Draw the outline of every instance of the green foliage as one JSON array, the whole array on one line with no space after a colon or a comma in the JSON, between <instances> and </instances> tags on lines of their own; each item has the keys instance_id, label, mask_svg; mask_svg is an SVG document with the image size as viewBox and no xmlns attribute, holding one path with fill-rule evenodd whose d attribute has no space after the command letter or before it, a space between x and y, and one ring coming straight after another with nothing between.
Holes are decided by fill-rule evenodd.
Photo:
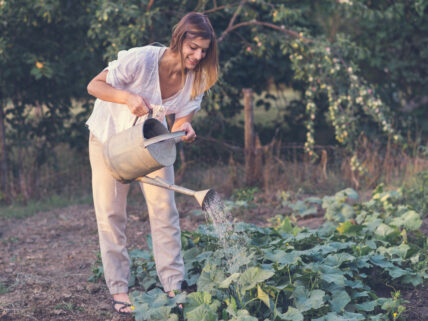
<instances>
[{"instance_id":1,"label":"green foliage","mask_svg":"<svg viewBox=\"0 0 428 321\"><path fill-rule=\"evenodd\" d=\"M169 298L167 294L158 288L151 291L143 293L131 292L130 297L131 301L135 307L135 319L138 321L146 320L155 321L155 320L159 321L163 320L170 321L178 321L178 317L177 314L170 312L174 309L177 309L175 305L184 301L185 294L177 296L173 298Z\"/></svg>"},{"instance_id":2,"label":"green foliage","mask_svg":"<svg viewBox=\"0 0 428 321\"><path fill-rule=\"evenodd\" d=\"M408 204L414 208L418 212L422 214L422 216L428 216L428 169L417 174L415 178L412 182L405 185L402 189L403 196Z\"/></svg>"},{"instance_id":3,"label":"green foliage","mask_svg":"<svg viewBox=\"0 0 428 321\"><path fill-rule=\"evenodd\" d=\"M273 103L284 105L281 113L265 128L261 128L263 143L270 139L275 128L280 129L277 135L293 142L306 142L306 152L315 157L312 149L316 143L338 143L348 148L349 154L354 154L351 164L353 170L363 174L364 169L357 151L359 137L364 134L372 139L388 137L397 143L401 142L400 133L407 131L412 135L416 127L423 135L428 129L428 122L425 114L427 85L427 1L368 1L364 0L342 1L287 1L277 0L232 2L223 0L215 1L178 0L142 1L133 0L49 1L12 0L0 2L0 13L4 21L0 26L0 107L4 114L6 143L2 151L9 161L8 172L1 175L11 182L26 174L21 161L28 150L35 170L54 157L50 151L60 142L66 142L84 152L86 148L86 131L83 125L91 108L86 91L88 81L122 50L158 42L168 46L172 28L184 14L190 11L204 12L212 21L220 45L220 80L204 100L203 107L209 116L200 129L201 134L242 143L242 127L225 123L227 119L241 111L242 88L252 88L257 95L256 108L270 109ZM283 88L292 88L301 99L283 97ZM6 186L1 186L0 199L6 200ZM81 107L75 114L71 108L77 100Z\"/></svg>"},{"instance_id":4,"label":"green foliage","mask_svg":"<svg viewBox=\"0 0 428 321\"><path fill-rule=\"evenodd\" d=\"M11 290L9 288L2 283L0 283L0 295L2 295L7 293Z\"/></svg>"},{"instance_id":5,"label":"green foliage","mask_svg":"<svg viewBox=\"0 0 428 321\"><path fill-rule=\"evenodd\" d=\"M397 320L406 311L398 289L422 284L428 277L426 273L428 261L426 237L418 236L417 230L420 225L420 216L404 204L400 193L395 191L386 192L380 186L374 192L370 200L362 203L355 191L348 189L324 198L321 202L328 204L329 220L317 230L310 230L293 226L289 219L279 216L272 220L272 227L260 228L250 224L238 223L234 225L234 233L230 237L248 240L234 249L238 252L244 252L252 258L245 262L236 262L233 273L224 256L226 252L210 226L200 226L196 232L183 232L184 257L187 281L191 289L196 286L196 291L182 297L185 306L183 318L187 320ZM137 320L158 320L156 315L161 315L166 320L181 318L163 292L156 288L145 293L134 292ZM154 260L145 250L132 253L131 257L145 258L139 263L147 273L155 272ZM390 298L380 297L379 293L386 285L394 288ZM352 207L352 212L343 213L344 203ZM423 242L413 242L419 237L423 238Z\"/></svg>"},{"instance_id":6,"label":"green foliage","mask_svg":"<svg viewBox=\"0 0 428 321\"><path fill-rule=\"evenodd\" d=\"M21 202L18 200L9 205L0 205L0 218L7 218L20 219L28 217L40 212L43 212L58 208L62 208L68 206L72 204L88 204L92 202L92 197L86 195L82 197L70 197L62 195L55 195L55 194L40 200L31 200L26 203Z\"/></svg>"},{"instance_id":7,"label":"green foliage","mask_svg":"<svg viewBox=\"0 0 428 321\"><path fill-rule=\"evenodd\" d=\"M88 279L88 281L92 282L96 282L99 280L104 278L104 270L102 264L101 258L101 254L99 251L97 254L97 259L92 266L92 274Z\"/></svg>"},{"instance_id":8,"label":"green foliage","mask_svg":"<svg viewBox=\"0 0 428 321\"><path fill-rule=\"evenodd\" d=\"M248 187L250 188L237 189L233 191L232 198L235 200L249 202L254 202L256 193L259 192L259 188L257 187Z\"/></svg>"},{"instance_id":9,"label":"green foliage","mask_svg":"<svg viewBox=\"0 0 428 321\"><path fill-rule=\"evenodd\" d=\"M11 192L22 194L26 201L29 197L23 187L13 183L25 176L31 176L29 180L37 181L43 164L57 157L52 151L61 141L76 147L86 146L85 141L77 139L82 137L82 132L86 133L83 123L87 117L89 105L83 103L89 98L86 92L87 81L101 68L101 53L97 52L98 45L90 42L86 35L91 18L91 4L86 1L45 1L11 0L0 2L0 13L2 20L0 27L0 97L1 130L0 137L5 132L1 145L1 152L5 157L2 168L2 192L9 191L14 188L19 190ZM77 100L81 101L83 112L73 113L72 109ZM32 172L25 168L27 159Z\"/></svg>"},{"instance_id":10,"label":"green foliage","mask_svg":"<svg viewBox=\"0 0 428 321\"><path fill-rule=\"evenodd\" d=\"M207 1L157 1L149 5L148 1L116 1L98 0L96 14L89 33L92 38L107 47L106 57L113 58L120 49L157 42L167 45L172 27L184 13L194 10L207 13L212 22L219 40L221 72L219 83L206 98L204 105L209 114L221 113L226 118L240 111L241 88L252 88L257 94L284 84L304 94L307 116L307 151L311 152L314 141L315 121L324 117L323 112L333 127L338 141L352 148L362 128L375 135L376 125L389 136L399 139L392 127L392 118L405 102L415 105L413 111L422 110L420 102L426 89L426 77L419 66L426 64L426 16L420 13L427 8L421 3L410 3L401 0L391 6L389 2L383 1L372 4L364 0L346 1L291 1L286 4L278 0L237 2L217 1L213 4ZM293 126L297 118L302 116L303 109L294 113L292 118L277 119L273 126L280 127L283 121L290 125L290 134L299 129ZM268 94L257 101L257 106L270 107L270 100L278 98L276 94ZM291 108L301 108L299 104L290 104ZM410 42L413 46L403 46L403 42ZM413 18L414 24L408 24L409 17ZM403 57L412 56L411 60Z\"/></svg>"}]
</instances>

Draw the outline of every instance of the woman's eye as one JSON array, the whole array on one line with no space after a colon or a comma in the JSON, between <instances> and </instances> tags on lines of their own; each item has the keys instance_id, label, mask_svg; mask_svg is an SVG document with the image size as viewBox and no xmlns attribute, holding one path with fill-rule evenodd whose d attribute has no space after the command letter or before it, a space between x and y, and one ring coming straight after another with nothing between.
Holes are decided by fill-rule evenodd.
<instances>
[{"instance_id":1,"label":"woman's eye","mask_svg":"<svg viewBox=\"0 0 428 321\"><path fill-rule=\"evenodd\" d=\"M193 50L196 50L198 48L196 47L189 47Z\"/></svg>"}]
</instances>

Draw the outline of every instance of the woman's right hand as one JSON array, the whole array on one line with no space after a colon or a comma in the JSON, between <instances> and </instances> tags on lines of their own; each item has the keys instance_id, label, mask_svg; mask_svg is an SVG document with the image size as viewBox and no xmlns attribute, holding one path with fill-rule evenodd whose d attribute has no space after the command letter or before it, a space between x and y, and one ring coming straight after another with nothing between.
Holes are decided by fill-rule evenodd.
<instances>
[{"instance_id":1,"label":"woman's right hand","mask_svg":"<svg viewBox=\"0 0 428 321\"><path fill-rule=\"evenodd\" d=\"M125 90L117 89L106 83L108 69L101 72L91 80L87 87L89 94L95 97L105 101L127 105L131 113L139 117L144 115L148 113L152 108L148 100L143 97L136 95Z\"/></svg>"},{"instance_id":2,"label":"woman's right hand","mask_svg":"<svg viewBox=\"0 0 428 321\"><path fill-rule=\"evenodd\" d=\"M139 117L144 115L148 113L152 108L149 102L144 97L130 93L128 96L127 101L126 103L131 113Z\"/></svg>"}]
</instances>

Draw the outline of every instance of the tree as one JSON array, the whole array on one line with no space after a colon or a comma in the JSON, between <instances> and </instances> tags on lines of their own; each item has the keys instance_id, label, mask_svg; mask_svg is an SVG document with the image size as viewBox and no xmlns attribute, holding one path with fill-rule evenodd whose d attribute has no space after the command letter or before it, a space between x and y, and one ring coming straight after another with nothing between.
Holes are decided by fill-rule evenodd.
<instances>
[{"instance_id":1,"label":"tree","mask_svg":"<svg viewBox=\"0 0 428 321\"><path fill-rule=\"evenodd\" d=\"M190 11L204 12L211 19L219 41L221 76L218 83L204 99L203 108L209 113L209 119L226 119L242 110L242 88L250 88L257 94L266 93L255 104L268 109L271 100L278 98L271 90L272 86L284 85L301 93L302 99L290 102L285 116L276 120L272 127L282 128L281 134L295 141L304 137L306 152L315 158L313 147L316 142L326 143L334 141L347 148L350 155L354 154L352 165L356 171L362 170L356 151L357 141L361 134L400 141L400 131L411 130L415 121L426 134L428 119L424 110L428 102L427 96L427 0L406 1L335 0L321 1L297 0L246 0L234 1L212 0L107 0L77 1L43 0L35 2L27 0L0 1L1 22L0 27L0 143L3 152L0 161L2 192L6 191L7 180L11 175L22 178L22 154L31 149L35 156L34 169L46 161L54 145L64 140L77 147L82 140L80 128L89 110L88 106L78 115L72 115L71 108L73 99L87 101L86 84L110 60L115 58L118 51L157 42L168 45L172 28L184 14ZM217 130L218 137L237 137ZM329 135L315 135L320 128Z\"/></svg>"},{"instance_id":2,"label":"tree","mask_svg":"<svg viewBox=\"0 0 428 321\"><path fill-rule=\"evenodd\" d=\"M259 93L269 89L269 84L285 84L305 94L308 88L313 92L307 99L310 106L315 98L330 107L327 118L334 127L338 141L346 145L358 132L349 127L344 137L342 126L352 122L354 128L359 128L358 119L365 121L372 119L371 128L377 123L382 131L392 134L391 121L402 108L423 110L426 88L425 58L426 26L426 1L395 1L392 6L389 1L370 2L365 0L295 1L256 0L228 1L120 1L98 0L96 14L97 20L93 21L90 33L93 38L107 47L105 58L111 59L121 50L158 41L168 45L170 32L175 23L188 11L199 11L208 15L213 23L220 45L221 79L205 104L205 108L210 112L220 112L226 117L233 115L241 109L239 101L241 89L248 87ZM355 98L351 108L346 108L346 120L331 118L334 103L345 91ZM310 136L313 119L322 117L308 107L307 117ZM330 101L326 90L328 82L335 85ZM317 83L325 81L322 90L313 93L315 79ZM381 113L368 111L375 101ZM357 95L358 87L369 92L365 97ZM311 69L309 65L320 65L319 69ZM363 100L363 104L354 102L359 97ZM403 42L411 43L412 47L403 46ZM393 78L385 77L385 73L393 74ZM407 60L404 56L410 54L412 59ZM314 77L313 72L319 72L319 77ZM397 96L405 99L393 101ZM265 101L259 104L269 107ZM391 32L391 25L395 26Z\"/></svg>"},{"instance_id":3,"label":"tree","mask_svg":"<svg viewBox=\"0 0 428 321\"><path fill-rule=\"evenodd\" d=\"M0 27L0 116L0 126L2 154L1 173L3 194L10 189L10 179L17 179L24 185L27 179L37 180L38 168L48 159L55 144L71 139L69 129L74 120L71 111L73 100L87 96L85 86L89 75L93 75L100 65L100 60L96 47L91 44L86 35L91 16L91 4L86 1L47 1L12 0L0 2L0 13L2 20ZM24 155L32 152L34 157L32 163L27 165L34 177L24 177ZM29 192L22 185L20 191L26 199Z\"/></svg>"}]
</instances>

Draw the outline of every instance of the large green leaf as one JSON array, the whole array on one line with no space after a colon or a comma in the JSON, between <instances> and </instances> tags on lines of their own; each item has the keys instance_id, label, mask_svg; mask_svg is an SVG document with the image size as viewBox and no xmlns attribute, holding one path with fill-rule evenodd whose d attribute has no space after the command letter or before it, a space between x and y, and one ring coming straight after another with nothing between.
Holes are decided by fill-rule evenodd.
<instances>
[{"instance_id":1,"label":"large green leaf","mask_svg":"<svg viewBox=\"0 0 428 321\"><path fill-rule=\"evenodd\" d=\"M355 307L358 311L359 310L367 312L373 311L375 307L379 305L379 304L378 300L375 300L371 301L367 301L362 303L356 304L355 303Z\"/></svg>"},{"instance_id":2,"label":"large green leaf","mask_svg":"<svg viewBox=\"0 0 428 321\"><path fill-rule=\"evenodd\" d=\"M268 279L274 275L274 271L264 270L258 267L251 267L241 274L239 278L237 283L240 289L241 294L245 294L246 291L255 288L257 284L262 282Z\"/></svg>"},{"instance_id":3,"label":"large green leaf","mask_svg":"<svg viewBox=\"0 0 428 321\"><path fill-rule=\"evenodd\" d=\"M352 236L356 236L362 231L363 227L364 226L354 224L349 221L345 221L347 222L340 223L338 227L337 226L337 231L342 235Z\"/></svg>"},{"instance_id":4,"label":"large green leaf","mask_svg":"<svg viewBox=\"0 0 428 321\"><path fill-rule=\"evenodd\" d=\"M216 266L212 265L209 265L205 266L197 282L197 287L198 291L203 291L210 292L216 287L225 279L224 274L224 273L221 269Z\"/></svg>"},{"instance_id":5,"label":"large green leaf","mask_svg":"<svg viewBox=\"0 0 428 321\"><path fill-rule=\"evenodd\" d=\"M150 314L150 321L178 321L178 315L174 314L171 314L171 307L163 306L164 307L159 307L155 309L151 309Z\"/></svg>"},{"instance_id":6,"label":"large green leaf","mask_svg":"<svg viewBox=\"0 0 428 321\"><path fill-rule=\"evenodd\" d=\"M217 312L208 306L206 305L201 305L185 312L186 320L191 321L217 321L218 317Z\"/></svg>"},{"instance_id":7,"label":"large green leaf","mask_svg":"<svg viewBox=\"0 0 428 321\"><path fill-rule=\"evenodd\" d=\"M304 312L313 309L317 309L324 306L324 301L325 291L317 289L309 292L303 285L297 285L292 295L295 299L296 303L296 307L300 312Z\"/></svg>"},{"instance_id":8,"label":"large green leaf","mask_svg":"<svg viewBox=\"0 0 428 321\"><path fill-rule=\"evenodd\" d=\"M382 223L376 228L375 235L378 237L382 239L397 237L400 235L400 231L396 228L394 228L384 223Z\"/></svg>"},{"instance_id":9,"label":"large green leaf","mask_svg":"<svg viewBox=\"0 0 428 321\"><path fill-rule=\"evenodd\" d=\"M170 313L173 306L175 306L175 298L173 299L169 298L162 290L158 289L154 289L154 290L140 294L136 292L132 292L130 296L132 302L135 307L135 318L137 321L148 320L176 320L176 316Z\"/></svg>"},{"instance_id":10,"label":"large green leaf","mask_svg":"<svg viewBox=\"0 0 428 321\"><path fill-rule=\"evenodd\" d=\"M257 298L264 302L267 307L270 308L270 299L267 293L263 291L259 284L258 286L257 284Z\"/></svg>"},{"instance_id":11,"label":"large green leaf","mask_svg":"<svg viewBox=\"0 0 428 321\"><path fill-rule=\"evenodd\" d=\"M388 247L389 248L383 247L379 247L377 250L379 253L384 255L385 253L391 256L392 257L397 256L401 258L401 259L405 259L406 256L408 251L409 251L410 247L408 244L403 243L398 246Z\"/></svg>"},{"instance_id":12,"label":"large green leaf","mask_svg":"<svg viewBox=\"0 0 428 321\"><path fill-rule=\"evenodd\" d=\"M400 216L393 219L390 224L397 227L403 227L409 230L415 230L419 229L422 224L422 221L419 214L414 211L407 211L406 213Z\"/></svg>"},{"instance_id":13,"label":"large green leaf","mask_svg":"<svg viewBox=\"0 0 428 321\"><path fill-rule=\"evenodd\" d=\"M255 317L251 316L247 310L238 310L236 316L235 316L229 321L257 321L259 320Z\"/></svg>"},{"instance_id":14,"label":"large green leaf","mask_svg":"<svg viewBox=\"0 0 428 321\"><path fill-rule=\"evenodd\" d=\"M269 251L265 253L265 258L276 263L278 263L285 266L286 265L293 265L300 261L302 259L300 258L301 254L300 251L284 252L286 251L280 250L276 250L271 252Z\"/></svg>"},{"instance_id":15,"label":"large green leaf","mask_svg":"<svg viewBox=\"0 0 428 321\"><path fill-rule=\"evenodd\" d=\"M333 283L339 286L342 286L342 288L345 284L345 275L344 277L343 273L321 273L320 275L321 279L329 283Z\"/></svg>"},{"instance_id":16,"label":"large green leaf","mask_svg":"<svg viewBox=\"0 0 428 321\"><path fill-rule=\"evenodd\" d=\"M342 314L341 315L333 312L331 312L326 315L320 318L314 319L311 320L314 321L361 321L366 320L364 316L364 315L356 313L346 312Z\"/></svg>"},{"instance_id":17,"label":"large green leaf","mask_svg":"<svg viewBox=\"0 0 428 321\"><path fill-rule=\"evenodd\" d=\"M185 306L184 311L187 320L192 321L214 321L218 320L217 310L221 303L217 300L212 300L211 294L207 292L193 292L188 295L188 302Z\"/></svg>"},{"instance_id":18,"label":"large green leaf","mask_svg":"<svg viewBox=\"0 0 428 321\"><path fill-rule=\"evenodd\" d=\"M337 291L333 291L332 294L332 298L330 301L331 306L333 311L336 312L342 312L346 306L351 300L350 296L348 294L345 290L341 290Z\"/></svg>"},{"instance_id":19,"label":"large green leaf","mask_svg":"<svg viewBox=\"0 0 428 321\"><path fill-rule=\"evenodd\" d=\"M323 264L326 264L330 266L336 267L340 267L342 264L343 263L348 261L351 262L355 260L356 259L354 256L347 253L339 253L335 254L329 254L325 260L323 260Z\"/></svg>"},{"instance_id":20,"label":"large green leaf","mask_svg":"<svg viewBox=\"0 0 428 321\"><path fill-rule=\"evenodd\" d=\"M241 273L234 273L220 283L219 286L219 288L228 288L232 282L236 281L239 278L240 274Z\"/></svg>"},{"instance_id":21,"label":"large green leaf","mask_svg":"<svg viewBox=\"0 0 428 321\"><path fill-rule=\"evenodd\" d=\"M295 308L290 306L287 311L287 312L282 314L278 314L278 316L281 320L290 321L302 321L304 320L304 316L303 315L299 310Z\"/></svg>"}]
</instances>

